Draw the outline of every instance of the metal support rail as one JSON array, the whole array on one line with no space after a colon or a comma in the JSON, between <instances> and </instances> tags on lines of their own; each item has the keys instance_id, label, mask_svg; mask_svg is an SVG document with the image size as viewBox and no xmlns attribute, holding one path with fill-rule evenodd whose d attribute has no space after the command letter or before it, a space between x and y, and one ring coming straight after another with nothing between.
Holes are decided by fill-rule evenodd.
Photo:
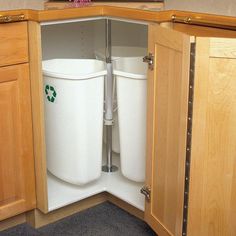
<instances>
[{"instance_id":1,"label":"metal support rail","mask_svg":"<svg viewBox=\"0 0 236 236\"><path fill-rule=\"evenodd\" d=\"M113 71L111 47L111 20L107 19L106 19L105 23L106 39L106 57L107 75L105 81L105 106L104 123L106 127L106 164L102 167L102 171L105 172L114 172L118 170L118 168L112 164L112 136L113 114Z\"/></svg>"}]
</instances>

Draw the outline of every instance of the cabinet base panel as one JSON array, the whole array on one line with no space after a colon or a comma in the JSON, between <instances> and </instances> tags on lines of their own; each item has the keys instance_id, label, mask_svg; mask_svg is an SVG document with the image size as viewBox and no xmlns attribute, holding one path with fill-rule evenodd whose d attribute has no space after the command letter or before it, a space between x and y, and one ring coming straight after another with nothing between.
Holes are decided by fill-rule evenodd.
<instances>
[{"instance_id":1,"label":"cabinet base panel","mask_svg":"<svg viewBox=\"0 0 236 236\"><path fill-rule=\"evenodd\" d=\"M48 213L46 214L42 213L40 210L36 209L26 214L26 220L28 224L35 228L39 228L46 225L54 222L79 212L97 205L106 201L107 201L107 193L102 193L96 195L80 201L64 207Z\"/></svg>"},{"instance_id":2,"label":"cabinet base panel","mask_svg":"<svg viewBox=\"0 0 236 236\"><path fill-rule=\"evenodd\" d=\"M108 193L107 194L107 200L117 206L128 212L132 215L133 215L142 220L144 220L144 211L141 210L135 207L120 199Z\"/></svg>"},{"instance_id":3,"label":"cabinet base panel","mask_svg":"<svg viewBox=\"0 0 236 236\"><path fill-rule=\"evenodd\" d=\"M23 213L21 214L20 214L16 216L10 218L2 221L0 221L0 231L6 230L7 229L18 225L26 222L26 215L27 214Z\"/></svg>"},{"instance_id":4,"label":"cabinet base panel","mask_svg":"<svg viewBox=\"0 0 236 236\"><path fill-rule=\"evenodd\" d=\"M39 228L74 214L92 207L102 203L108 201L116 205L126 211L142 220L144 219L144 212L123 201L116 197L106 192L104 192L88 198L56 210L48 213L47 215L36 209L26 213L26 222L35 228Z\"/></svg>"}]
</instances>

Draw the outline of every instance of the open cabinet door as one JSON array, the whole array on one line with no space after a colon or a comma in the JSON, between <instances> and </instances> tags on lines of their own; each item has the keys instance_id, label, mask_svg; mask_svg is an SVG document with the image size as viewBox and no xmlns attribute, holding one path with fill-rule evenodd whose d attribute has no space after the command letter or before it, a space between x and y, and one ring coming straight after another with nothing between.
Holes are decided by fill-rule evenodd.
<instances>
[{"instance_id":1,"label":"open cabinet door","mask_svg":"<svg viewBox=\"0 0 236 236\"><path fill-rule=\"evenodd\" d=\"M154 55L153 70L149 69L148 81L147 142L147 150L146 189L150 188L150 199L146 198L145 213L145 220L159 236L171 235L176 236L182 235L184 195L185 171L186 147L188 104L189 76L190 48L190 37L181 33L165 28L160 27L156 23L149 25L149 52Z\"/></svg>"}]
</instances>

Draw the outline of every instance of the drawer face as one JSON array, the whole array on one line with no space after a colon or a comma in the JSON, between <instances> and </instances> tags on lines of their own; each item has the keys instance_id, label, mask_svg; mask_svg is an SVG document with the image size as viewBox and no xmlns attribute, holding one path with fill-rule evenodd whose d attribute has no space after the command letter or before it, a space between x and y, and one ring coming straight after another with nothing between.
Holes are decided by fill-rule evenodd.
<instances>
[{"instance_id":1,"label":"drawer face","mask_svg":"<svg viewBox=\"0 0 236 236\"><path fill-rule=\"evenodd\" d=\"M27 26L27 22L18 22L14 23L0 24L0 66L12 65L13 64L23 63L28 61L28 39Z\"/></svg>"}]
</instances>

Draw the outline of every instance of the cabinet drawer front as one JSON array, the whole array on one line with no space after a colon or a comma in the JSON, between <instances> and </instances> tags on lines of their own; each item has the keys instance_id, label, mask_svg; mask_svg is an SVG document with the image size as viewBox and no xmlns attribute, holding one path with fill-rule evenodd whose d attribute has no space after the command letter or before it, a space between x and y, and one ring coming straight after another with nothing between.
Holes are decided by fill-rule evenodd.
<instances>
[{"instance_id":1,"label":"cabinet drawer front","mask_svg":"<svg viewBox=\"0 0 236 236\"><path fill-rule=\"evenodd\" d=\"M23 63L28 61L28 41L27 26L27 22L20 22L16 23L0 24L0 66L4 66L14 64Z\"/></svg>"}]
</instances>

